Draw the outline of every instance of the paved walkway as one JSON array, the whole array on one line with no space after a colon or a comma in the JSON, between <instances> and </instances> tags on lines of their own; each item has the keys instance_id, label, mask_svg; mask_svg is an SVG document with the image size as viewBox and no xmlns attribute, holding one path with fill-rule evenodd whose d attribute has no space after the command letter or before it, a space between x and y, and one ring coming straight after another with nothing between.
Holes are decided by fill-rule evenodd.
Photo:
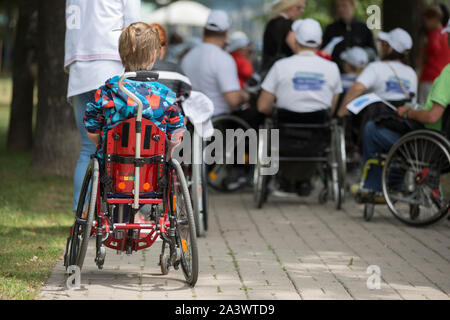
<instances>
[{"instance_id":1,"label":"paved walkway","mask_svg":"<svg viewBox=\"0 0 450 320\"><path fill-rule=\"evenodd\" d=\"M81 289L66 290L63 263L59 261L41 294L40 299L162 299L179 300L202 299L210 300L281 299L289 300L310 299L450 299L450 225L448 221L429 228L417 229L404 226L392 217L385 207L379 207L372 223L366 223L362 217L362 207L349 201L342 212L334 211L332 205L318 206L315 196L308 200L271 198L263 210L254 210L252 194L213 194L210 199L211 209L210 228L206 238L199 239L200 271L198 283L193 290L185 285L182 271L171 271L168 276L162 276L157 263L160 250L159 242L149 249L131 256L119 255L108 248L104 270L100 271L95 267L93 245L88 252L82 276ZM377 271L381 272L380 289L370 290L367 284L370 275L369 266L373 266L370 284L376 284Z\"/></svg>"}]
</instances>

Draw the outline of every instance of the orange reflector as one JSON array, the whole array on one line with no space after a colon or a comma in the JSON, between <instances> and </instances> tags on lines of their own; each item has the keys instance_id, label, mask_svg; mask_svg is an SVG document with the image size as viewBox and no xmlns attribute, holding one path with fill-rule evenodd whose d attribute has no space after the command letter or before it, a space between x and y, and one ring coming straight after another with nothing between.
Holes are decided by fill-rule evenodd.
<instances>
[{"instance_id":1,"label":"orange reflector","mask_svg":"<svg viewBox=\"0 0 450 320\"><path fill-rule=\"evenodd\" d=\"M143 186L144 191L148 191L150 188L150 184L149 183L145 183Z\"/></svg>"},{"instance_id":2,"label":"orange reflector","mask_svg":"<svg viewBox=\"0 0 450 320\"><path fill-rule=\"evenodd\" d=\"M175 211L176 207L176 195L173 195L173 208Z\"/></svg>"},{"instance_id":3,"label":"orange reflector","mask_svg":"<svg viewBox=\"0 0 450 320\"><path fill-rule=\"evenodd\" d=\"M118 185L118 187L120 190L124 190L126 188L126 184L124 182L120 182Z\"/></svg>"},{"instance_id":4,"label":"orange reflector","mask_svg":"<svg viewBox=\"0 0 450 320\"><path fill-rule=\"evenodd\" d=\"M187 251L187 247L186 240L182 239L181 244L182 242L182 248L183 252L186 252Z\"/></svg>"},{"instance_id":5,"label":"orange reflector","mask_svg":"<svg viewBox=\"0 0 450 320\"><path fill-rule=\"evenodd\" d=\"M209 175L210 179L215 181L216 179L217 181L217 175L213 172L212 171Z\"/></svg>"},{"instance_id":6,"label":"orange reflector","mask_svg":"<svg viewBox=\"0 0 450 320\"><path fill-rule=\"evenodd\" d=\"M244 157L244 162L245 164L249 164L249 154L246 153Z\"/></svg>"}]
</instances>

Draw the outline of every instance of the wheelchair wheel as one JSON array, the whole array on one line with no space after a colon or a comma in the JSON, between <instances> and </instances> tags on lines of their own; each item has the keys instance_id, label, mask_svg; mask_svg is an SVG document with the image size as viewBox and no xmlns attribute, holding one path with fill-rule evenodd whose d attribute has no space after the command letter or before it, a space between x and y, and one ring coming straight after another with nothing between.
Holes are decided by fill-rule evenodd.
<instances>
[{"instance_id":1,"label":"wheelchair wheel","mask_svg":"<svg viewBox=\"0 0 450 320\"><path fill-rule=\"evenodd\" d=\"M203 187L202 188L202 195L203 207L202 205L203 211L203 220L204 230L208 232L209 222L209 200L208 189L207 172L206 165L203 161L201 168L201 182Z\"/></svg>"},{"instance_id":2,"label":"wheelchair wheel","mask_svg":"<svg viewBox=\"0 0 450 320\"><path fill-rule=\"evenodd\" d=\"M410 226L425 226L433 224L444 218L449 211L450 177L450 155L448 142L434 133L426 132L417 132L408 135L401 139L392 149L388 155L383 171L382 182L384 195L390 210L397 219Z\"/></svg>"},{"instance_id":3,"label":"wheelchair wheel","mask_svg":"<svg viewBox=\"0 0 450 320\"><path fill-rule=\"evenodd\" d=\"M267 200L268 196L267 184L268 186L269 177L262 174L263 165L262 164L262 158L265 148L264 144L264 140L260 137L258 140L258 146L257 163L254 168L253 186L254 194L254 199L257 209L261 209ZM267 145L271 145L269 141L267 141Z\"/></svg>"},{"instance_id":4,"label":"wheelchair wheel","mask_svg":"<svg viewBox=\"0 0 450 320\"><path fill-rule=\"evenodd\" d=\"M330 157L329 163L330 193L335 204L336 210L341 210L344 201L345 187L346 164L345 145L345 138L343 130L335 122L332 126L331 147L330 153L329 157Z\"/></svg>"},{"instance_id":5,"label":"wheelchair wheel","mask_svg":"<svg viewBox=\"0 0 450 320\"><path fill-rule=\"evenodd\" d=\"M209 185L218 191L223 192L235 192L244 188L252 181L251 177L253 173L253 166L248 164L240 165L235 164L233 165L227 165L225 138L224 141L224 153L223 164L215 164L207 166L208 180ZM241 129L245 131L251 129L250 125L238 117L230 115L224 115L213 118L212 122L215 129L223 133L224 137L227 129L235 129L233 130ZM246 143L246 153L245 157L249 158L249 149ZM235 143L234 148L235 158L237 151L237 145Z\"/></svg>"},{"instance_id":6,"label":"wheelchair wheel","mask_svg":"<svg viewBox=\"0 0 450 320\"><path fill-rule=\"evenodd\" d=\"M201 164L192 164L192 178L191 195L193 207L195 224L198 237L202 237L205 235L204 220L203 213L204 215L203 206L203 187L201 179Z\"/></svg>"},{"instance_id":7,"label":"wheelchair wheel","mask_svg":"<svg viewBox=\"0 0 450 320\"><path fill-rule=\"evenodd\" d=\"M370 222L372 219L374 215L375 211L375 206L376 205L367 203L364 207L364 217L365 221Z\"/></svg>"},{"instance_id":8,"label":"wheelchair wheel","mask_svg":"<svg viewBox=\"0 0 450 320\"><path fill-rule=\"evenodd\" d=\"M171 192L171 198L174 198L176 203L175 213L176 219L176 239L177 245L180 250L182 269L188 284L192 287L194 287L198 278L198 250L194 216L187 184L181 167L178 161L173 158L172 162L175 169L173 173L173 183Z\"/></svg>"},{"instance_id":9,"label":"wheelchair wheel","mask_svg":"<svg viewBox=\"0 0 450 320\"><path fill-rule=\"evenodd\" d=\"M338 208L339 211L342 205L345 201L346 175L347 177L347 159L346 144L345 131L343 127L336 125L335 130L335 134L336 140L335 138L336 148L336 157L338 165L339 186L340 190L341 202Z\"/></svg>"},{"instance_id":10,"label":"wheelchair wheel","mask_svg":"<svg viewBox=\"0 0 450 320\"><path fill-rule=\"evenodd\" d=\"M99 165L97 159L93 159L88 167L82 186L79 200L77 208L75 221L72 230L72 236L68 243L69 248L68 252L68 256L66 260L66 270L70 265L75 265L82 269L89 241L94 217L96 210L98 184L99 180ZM87 214L84 212L87 206ZM90 201L87 204L86 201Z\"/></svg>"},{"instance_id":11,"label":"wheelchair wheel","mask_svg":"<svg viewBox=\"0 0 450 320\"><path fill-rule=\"evenodd\" d=\"M195 160L192 166L191 189L191 196L194 212L195 225L196 227L198 237L204 237L207 229L208 219L207 221L208 207L208 188L205 165L203 159L203 142L199 136L195 135L194 142L193 155Z\"/></svg>"}]
</instances>

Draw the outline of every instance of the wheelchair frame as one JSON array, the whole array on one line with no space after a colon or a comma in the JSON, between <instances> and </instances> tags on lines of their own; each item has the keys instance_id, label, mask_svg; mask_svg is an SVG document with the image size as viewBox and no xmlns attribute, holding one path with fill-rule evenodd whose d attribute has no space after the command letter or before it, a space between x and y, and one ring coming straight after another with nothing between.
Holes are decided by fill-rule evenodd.
<instances>
[{"instance_id":1,"label":"wheelchair frame","mask_svg":"<svg viewBox=\"0 0 450 320\"><path fill-rule=\"evenodd\" d=\"M278 128L307 129L331 129L330 146L324 152L325 156L311 157L280 157L278 162L297 162L302 163L311 162L323 164L324 171L319 169L319 174L325 172L321 177L324 184L324 188L319 195L319 204L325 204L330 196L334 202L337 210L341 210L342 206L345 201L346 158L345 141L345 135L342 127L340 127L335 119L328 123L322 124L295 124L283 123L281 126L276 124L276 115L267 118L262 129L271 130ZM262 157L269 147L264 145L264 139L258 138L258 151L257 164L254 171L254 198L256 206L259 210L263 207L269 196L268 186L271 177L263 175L261 171L265 167L262 163ZM267 145L271 145L269 140Z\"/></svg>"}]
</instances>

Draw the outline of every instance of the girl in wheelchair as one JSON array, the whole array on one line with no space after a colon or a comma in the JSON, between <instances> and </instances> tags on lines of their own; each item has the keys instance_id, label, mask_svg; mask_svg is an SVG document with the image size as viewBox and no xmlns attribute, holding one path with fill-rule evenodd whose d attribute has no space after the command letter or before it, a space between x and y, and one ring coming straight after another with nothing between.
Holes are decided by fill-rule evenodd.
<instances>
[{"instance_id":1,"label":"girl in wheelchair","mask_svg":"<svg viewBox=\"0 0 450 320\"><path fill-rule=\"evenodd\" d=\"M97 156L101 159L103 158L106 133L125 120L136 117L137 113L137 105L118 87L119 75L106 81L105 85L98 89L95 95L95 102L88 104L84 120L88 136L98 147ZM167 87L157 82L134 81L129 79L123 86L136 95L143 103L143 118L150 120L166 133L169 139L168 156L169 161L175 147L179 144L185 128L183 115L176 101L177 97L175 93ZM159 54L161 44L158 31L147 24L138 22L131 25L123 31L119 41L119 52L126 72L131 72L143 70L151 70ZM124 214L125 220L128 215L129 208L127 205Z\"/></svg>"},{"instance_id":2,"label":"girl in wheelchair","mask_svg":"<svg viewBox=\"0 0 450 320\"><path fill-rule=\"evenodd\" d=\"M194 286L198 277L198 253L194 218L187 183L182 169L178 161L171 159L172 151L179 143L185 128L183 116L176 102L176 94L167 87L157 82L158 75L150 71L154 64L161 45L157 30L144 23L139 22L131 25L122 32L119 42L119 53L126 72L123 76L110 79L95 93L95 102L88 104L84 121L89 138L98 146L97 153L93 155L84 180L74 223L68 239L64 261L66 268L76 264L81 270L88 248L89 238L95 235L96 245L95 261L99 269L103 268L107 248L130 254L151 247L157 239L163 240L159 263L163 275L168 274L169 268L182 269L188 284ZM138 223L135 218L144 204L152 205L150 222ZM128 208L129 218L124 217ZM84 211L85 204L88 210Z\"/></svg>"}]
</instances>

